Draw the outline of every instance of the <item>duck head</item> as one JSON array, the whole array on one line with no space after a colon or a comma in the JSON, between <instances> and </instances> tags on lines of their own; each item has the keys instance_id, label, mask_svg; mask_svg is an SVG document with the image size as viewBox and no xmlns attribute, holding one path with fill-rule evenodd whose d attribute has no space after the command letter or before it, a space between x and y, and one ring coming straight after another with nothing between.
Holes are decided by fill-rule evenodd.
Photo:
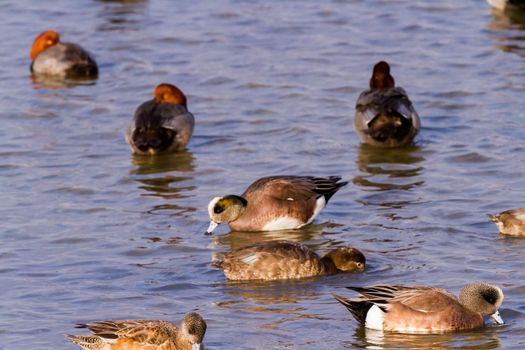
<instances>
[{"instance_id":1,"label":"duck head","mask_svg":"<svg viewBox=\"0 0 525 350\"><path fill-rule=\"evenodd\" d=\"M209 216L211 220L210 224L205 234L211 234L216 227L221 223L226 222L230 222L235 220L242 215L248 204L246 200L242 197L234 195L229 195L222 197L216 197L209 202L208 209Z\"/></svg>"},{"instance_id":2,"label":"duck head","mask_svg":"<svg viewBox=\"0 0 525 350\"><path fill-rule=\"evenodd\" d=\"M197 313L191 312L186 315L182 321L180 329L182 334L182 338L186 341L190 343L192 350L200 350L204 348L202 344L204 336L206 331L207 325L203 318Z\"/></svg>"},{"instance_id":3,"label":"duck head","mask_svg":"<svg viewBox=\"0 0 525 350\"><path fill-rule=\"evenodd\" d=\"M352 247L339 247L328 252L321 260L330 268L332 264L337 270L333 272L339 271L348 272L360 272L364 271L366 263L366 259L362 252Z\"/></svg>"},{"instance_id":4,"label":"duck head","mask_svg":"<svg viewBox=\"0 0 525 350\"><path fill-rule=\"evenodd\" d=\"M41 53L50 47L59 43L60 39L58 33L54 31L44 31L36 37L32 45L30 52L30 57L33 62L38 56Z\"/></svg>"},{"instance_id":5,"label":"duck head","mask_svg":"<svg viewBox=\"0 0 525 350\"><path fill-rule=\"evenodd\" d=\"M382 89L391 88L395 87L395 82L394 78L390 74L390 67L388 63L384 61L380 61L374 66L372 76L369 83L371 89Z\"/></svg>"},{"instance_id":6,"label":"duck head","mask_svg":"<svg viewBox=\"0 0 525 350\"><path fill-rule=\"evenodd\" d=\"M459 297L460 303L467 308L472 311L480 313L483 315L487 315L498 324L504 324L498 310L502 303L504 298L502 290L497 286L486 283L474 283L466 286L461 290Z\"/></svg>"}]
</instances>

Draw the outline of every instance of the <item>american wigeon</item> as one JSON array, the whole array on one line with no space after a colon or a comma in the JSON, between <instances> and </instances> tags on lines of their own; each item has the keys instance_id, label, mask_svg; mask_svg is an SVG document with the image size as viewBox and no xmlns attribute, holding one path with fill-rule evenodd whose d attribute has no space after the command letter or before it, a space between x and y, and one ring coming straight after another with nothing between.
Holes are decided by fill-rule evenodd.
<instances>
[{"instance_id":1,"label":"american wigeon","mask_svg":"<svg viewBox=\"0 0 525 350\"><path fill-rule=\"evenodd\" d=\"M45 31L38 35L33 43L30 51L30 55L32 62L30 68L31 72L35 74L42 74L62 78L96 78L98 75L98 67L95 61L89 53L77 44L61 42L58 32L52 31Z\"/></svg>"},{"instance_id":2,"label":"american wigeon","mask_svg":"<svg viewBox=\"0 0 525 350\"><path fill-rule=\"evenodd\" d=\"M296 229L311 223L328 202L331 197L343 186L349 182L340 182L341 177L333 176L325 178L308 176L272 176L259 179L249 186L241 196L229 195L212 199L207 207L211 221L206 234L211 234L220 223L227 222L233 231L267 231L289 229Z\"/></svg>"},{"instance_id":3,"label":"american wigeon","mask_svg":"<svg viewBox=\"0 0 525 350\"><path fill-rule=\"evenodd\" d=\"M483 315L489 315L497 324L504 324L498 310L504 298L502 290L498 287L487 283L474 283L465 286L461 291L458 299L452 293L440 288L416 286L412 287L393 285L378 285L367 287L346 287L361 294L360 298L348 299L337 295L333 296L350 311L356 320L366 327L372 329L405 333L434 333L467 330L483 327L484 323Z\"/></svg>"},{"instance_id":4,"label":"american wigeon","mask_svg":"<svg viewBox=\"0 0 525 350\"><path fill-rule=\"evenodd\" d=\"M269 242L258 243L239 249L228 254L220 261L215 262L214 266L221 268L228 279L233 280L270 280L295 279L325 275L341 272L361 272L365 269L366 259L360 251L352 247L341 247L331 250L322 258L303 244L289 241L273 241Z\"/></svg>"},{"instance_id":5,"label":"american wigeon","mask_svg":"<svg viewBox=\"0 0 525 350\"><path fill-rule=\"evenodd\" d=\"M199 314L193 312L187 314L182 321L179 329L175 324L167 321L151 320L134 320L102 321L91 324L81 324L76 328L87 328L95 334L85 335L67 335L67 338L74 343L87 350L127 350L136 349L159 350L199 350L204 349L203 340L206 330L207 324Z\"/></svg>"},{"instance_id":6,"label":"american wigeon","mask_svg":"<svg viewBox=\"0 0 525 350\"><path fill-rule=\"evenodd\" d=\"M138 154L154 154L175 152L184 148L189 141L192 135L194 127L194 117L187 109L187 99L183 92L177 87L171 84L163 83L157 86L154 90L154 98L140 105L135 112L134 118L127 131L125 138L133 153Z\"/></svg>"},{"instance_id":7,"label":"american wigeon","mask_svg":"<svg viewBox=\"0 0 525 350\"><path fill-rule=\"evenodd\" d=\"M509 210L496 214L489 214L490 219L496 224L501 234L520 236L525 236L525 208L517 208Z\"/></svg>"},{"instance_id":8,"label":"american wigeon","mask_svg":"<svg viewBox=\"0 0 525 350\"><path fill-rule=\"evenodd\" d=\"M387 62L379 61L374 67L372 76L369 83L370 89L362 92L357 100L354 121L354 128L362 142L372 145L382 147L397 147L410 145L420 128L420 119L406 93L404 89L400 87L395 87L395 83L394 79L390 74L390 67Z\"/></svg>"}]
</instances>

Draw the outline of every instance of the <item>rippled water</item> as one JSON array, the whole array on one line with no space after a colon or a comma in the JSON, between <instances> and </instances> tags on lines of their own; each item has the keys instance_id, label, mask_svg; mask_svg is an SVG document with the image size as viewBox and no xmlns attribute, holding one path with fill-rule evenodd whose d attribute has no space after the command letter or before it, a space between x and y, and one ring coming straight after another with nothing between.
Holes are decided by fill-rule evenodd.
<instances>
[{"instance_id":1,"label":"rippled water","mask_svg":"<svg viewBox=\"0 0 525 350\"><path fill-rule=\"evenodd\" d=\"M485 214L524 205L525 16L514 13L492 12L483 0L407 1L246 2L228 1L174 3L170 1L57 1L50 3L25 0L0 2L0 82L0 186L1 190L0 299L0 349L75 349L62 335L75 332L74 323L117 318L155 318L179 320L186 311L199 310L209 323L205 341L209 349L321 349L365 348L522 349L525 345L525 254L525 240L502 237ZM330 296L332 292L351 295L343 286L382 283L437 285L457 292L466 282L486 279L503 287L506 297L501 312L508 325L458 334L419 336L380 335L357 327L350 314ZM241 192L256 178L276 174L340 175L351 181L332 200L313 225L299 231L264 233L231 233L223 226L214 237L205 236L207 202L216 195ZM232 283L208 264L222 253L250 243L279 238L301 241L321 252L334 245L351 244L365 252L369 265L362 275L340 275L304 281L272 283ZM394 77L408 92L423 122L416 146L401 150L378 150L360 145L352 129L354 102L366 86L373 64L382 58L391 62ZM150 98L153 87L163 81L175 83L187 93L197 125L187 152L154 158L132 156L122 137L137 105ZM95 54L101 68L100 78L94 84L60 85L32 80L28 73L30 44L38 32L51 27L62 33L63 41L77 41Z\"/></svg>"}]
</instances>

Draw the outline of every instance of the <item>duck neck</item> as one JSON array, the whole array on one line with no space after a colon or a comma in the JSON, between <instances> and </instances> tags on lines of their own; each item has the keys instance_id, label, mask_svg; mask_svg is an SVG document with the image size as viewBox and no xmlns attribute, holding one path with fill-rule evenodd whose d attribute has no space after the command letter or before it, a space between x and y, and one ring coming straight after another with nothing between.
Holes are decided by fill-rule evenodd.
<instances>
[{"instance_id":1,"label":"duck neck","mask_svg":"<svg viewBox=\"0 0 525 350\"><path fill-rule=\"evenodd\" d=\"M182 329L177 329L176 334L176 336L172 338L175 346L175 349L187 350L191 350L192 349L192 345L186 338L182 331Z\"/></svg>"},{"instance_id":2,"label":"duck neck","mask_svg":"<svg viewBox=\"0 0 525 350\"><path fill-rule=\"evenodd\" d=\"M339 271L338 270L331 257L327 255L325 255L325 256L321 258L321 261L324 266L326 274L335 274Z\"/></svg>"}]
</instances>

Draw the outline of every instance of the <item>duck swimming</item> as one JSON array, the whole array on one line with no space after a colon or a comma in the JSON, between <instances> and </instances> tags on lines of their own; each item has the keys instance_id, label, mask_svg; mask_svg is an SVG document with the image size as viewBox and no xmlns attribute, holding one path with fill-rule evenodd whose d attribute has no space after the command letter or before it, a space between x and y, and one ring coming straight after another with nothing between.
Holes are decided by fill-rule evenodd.
<instances>
[{"instance_id":1,"label":"duck swimming","mask_svg":"<svg viewBox=\"0 0 525 350\"><path fill-rule=\"evenodd\" d=\"M404 89L400 87L395 87L395 81L390 72L390 67L388 63L384 61L380 61L374 66L372 76L369 83L370 89L361 93L356 104L356 110L354 120L354 128L362 142L375 146L384 147L399 147L411 144L420 129L420 119L406 93Z\"/></svg>"},{"instance_id":2,"label":"duck swimming","mask_svg":"<svg viewBox=\"0 0 525 350\"><path fill-rule=\"evenodd\" d=\"M39 74L62 78L87 78L92 79L98 77L98 67L95 61L90 54L79 45L71 43L64 43L60 41L60 37L58 33L54 31L45 31L37 36L32 45L30 52L30 56L32 61L30 69L33 74Z\"/></svg>"},{"instance_id":3,"label":"duck swimming","mask_svg":"<svg viewBox=\"0 0 525 350\"><path fill-rule=\"evenodd\" d=\"M341 247L331 250L322 258L303 244L289 241L272 241L247 246L227 254L222 261L215 262L213 265L223 270L227 278L231 280L272 280L295 279L334 274L340 272L362 272L365 268L366 259L360 251L352 247Z\"/></svg>"},{"instance_id":4,"label":"duck swimming","mask_svg":"<svg viewBox=\"0 0 525 350\"><path fill-rule=\"evenodd\" d=\"M473 283L465 286L460 292L459 298L444 289L432 287L416 286L411 287L396 285L376 285L368 287L346 287L361 294L360 298L350 299L337 295L333 296L347 308L358 322L367 328L371 329L404 333L438 333L476 329L484 326L483 316L487 315L498 324L504 324L498 310L504 299L503 293L499 287L485 283Z\"/></svg>"},{"instance_id":5,"label":"duck swimming","mask_svg":"<svg viewBox=\"0 0 525 350\"><path fill-rule=\"evenodd\" d=\"M525 236L525 208L516 208L508 210L495 214L490 214L489 216L492 222L496 224L501 234L516 236Z\"/></svg>"},{"instance_id":6,"label":"duck swimming","mask_svg":"<svg viewBox=\"0 0 525 350\"><path fill-rule=\"evenodd\" d=\"M218 225L224 222L228 223L231 229L235 231L268 231L300 228L312 222L336 192L349 182L340 182L341 177L331 176L327 178L307 176L271 176L259 179L249 186L241 196L229 195L212 199L208 206L208 211L211 221L206 233L210 235Z\"/></svg>"},{"instance_id":7,"label":"duck swimming","mask_svg":"<svg viewBox=\"0 0 525 350\"><path fill-rule=\"evenodd\" d=\"M157 86L154 91L154 98L141 104L136 110L133 121L128 128L125 138L133 153L144 155L148 154L151 155L175 152L185 148L192 135L194 127L194 117L187 109L187 99L183 92L177 87L171 84L163 83Z\"/></svg>"},{"instance_id":8,"label":"duck swimming","mask_svg":"<svg viewBox=\"0 0 525 350\"><path fill-rule=\"evenodd\" d=\"M67 335L67 338L74 343L87 350L124 350L137 349L160 350L204 350L203 340L207 327L206 323L198 313L193 312L187 314L181 322L180 328L168 321L152 320L132 320L102 321L91 324L81 324L76 328L87 328L94 334L84 335Z\"/></svg>"}]
</instances>

